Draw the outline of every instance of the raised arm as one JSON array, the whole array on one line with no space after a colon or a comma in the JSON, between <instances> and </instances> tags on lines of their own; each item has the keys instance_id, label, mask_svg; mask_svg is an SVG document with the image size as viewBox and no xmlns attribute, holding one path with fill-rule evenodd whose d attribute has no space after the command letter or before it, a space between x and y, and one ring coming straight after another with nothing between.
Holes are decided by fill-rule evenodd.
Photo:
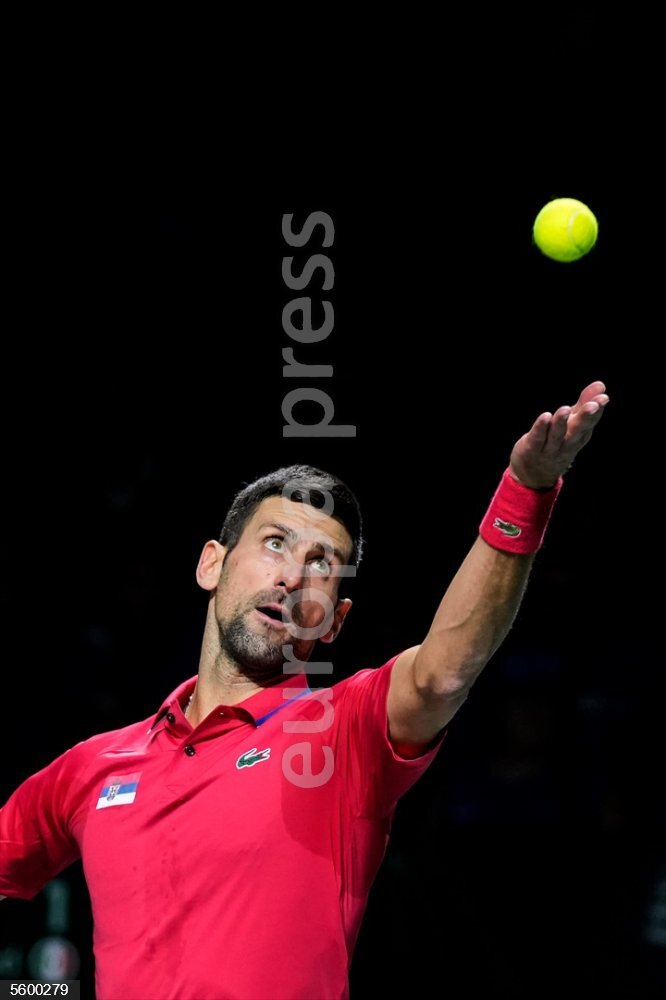
<instances>
[{"instance_id":1,"label":"raised arm","mask_svg":"<svg viewBox=\"0 0 666 1000\"><path fill-rule=\"evenodd\" d=\"M562 406L554 414L543 412L512 449L507 480L495 496L501 504L491 507L493 514L502 512L501 499L523 512L523 524L513 523L520 518L486 517L484 528L446 591L423 643L404 651L394 664L388 698L389 733L395 743L423 745L434 739L466 699L472 685L509 630L522 600L535 553L539 541L533 542L544 526L563 476L591 436L608 401L603 382L596 381L585 387L574 407Z\"/></svg>"}]
</instances>

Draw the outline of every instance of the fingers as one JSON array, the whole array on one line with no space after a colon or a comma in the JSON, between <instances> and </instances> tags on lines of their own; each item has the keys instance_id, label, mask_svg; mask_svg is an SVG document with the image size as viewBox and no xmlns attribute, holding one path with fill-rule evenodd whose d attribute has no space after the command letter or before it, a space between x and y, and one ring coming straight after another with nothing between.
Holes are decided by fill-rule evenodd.
<instances>
[{"instance_id":1,"label":"fingers","mask_svg":"<svg viewBox=\"0 0 666 1000\"><path fill-rule=\"evenodd\" d=\"M581 393L578 400L573 408L574 413L582 412L591 413L596 413L598 407L607 403L609 398L605 391L605 384L601 381L595 381L584 388Z\"/></svg>"},{"instance_id":2,"label":"fingers","mask_svg":"<svg viewBox=\"0 0 666 1000\"><path fill-rule=\"evenodd\" d=\"M574 406L563 405L553 413L547 412L541 413L528 432L517 442L512 451L510 461L512 472L519 481L534 488L544 488L556 482L557 478L567 472L579 451L587 444L609 401L603 381L595 381L584 388Z\"/></svg>"},{"instance_id":3,"label":"fingers","mask_svg":"<svg viewBox=\"0 0 666 1000\"><path fill-rule=\"evenodd\" d=\"M547 440L543 449L545 454L568 454L572 456L588 441L596 425L602 417L609 398L605 393L598 393L594 397L575 407L563 406L556 411L550 423ZM604 383L593 383L594 387Z\"/></svg>"},{"instance_id":4,"label":"fingers","mask_svg":"<svg viewBox=\"0 0 666 1000\"><path fill-rule=\"evenodd\" d=\"M579 407L592 400L599 395L605 393L605 384L601 381L598 380L591 383L583 389L575 406Z\"/></svg>"},{"instance_id":5,"label":"fingers","mask_svg":"<svg viewBox=\"0 0 666 1000\"><path fill-rule=\"evenodd\" d=\"M593 414L604 407L609 402L609 397L604 391L587 396L583 401L584 394L582 394L577 404L573 409L578 412L584 412L589 414ZM595 383L598 385L603 383Z\"/></svg>"},{"instance_id":6,"label":"fingers","mask_svg":"<svg viewBox=\"0 0 666 1000\"><path fill-rule=\"evenodd\" d=\"M552 419L552 414L549 412L544 412L536 420L530 432L532 434L537 438L541 438L544 442L546 440L550 423Z\"/></svg>"},{"instance_id":7,"label":"fingers","mask_svg":"<svg viewBox=\"0 0 666 1000\"><path fill-rule=\"evenodd\" d=\"M603 393L584 403L578 411L574 412L569 423L570 427L570 431L574 434L580 430L584 432L589 432L595 427L603 415L604 410L610 398L604 393Z\"/></svg>"},{"instance_id":8,"label":"fingers","mask_svg":"<svg viewBox=\"0 0 666 1000\"><path fill-rule=\"evenodd\" d=\"M543 412L536 420L529 432L525 435L523 439L525 447L531 452L541 452L547 441L552 415L550 412Z\"/></svg>"},{"instance_id":9,"label":"fingers","mask_svg":"<svg viewBox=\"0 0 666 1000\"><path fill-rule=\"evenodd\" d=\"M596 424L602 415L605 407L610 400L605 390L605 385L602 381L598 380L591 383L583 389L574 407L560 407L553 419L553 427L550 433L555 432L555 441L569 440L579 432L589 432Z\"/></svg>"},{"instance_id":10,"label":"fingers","mask_svg":"<svg viewBox=\"0 0 666 1000\"><path fill-rule=\"evenodd\" d=\"M549 425L547 439L544 445L544 452L549 453L559 452L566 438L569 418L573 408L566 406L561 406L554 414Z\"/></svg>"}]
</instances>

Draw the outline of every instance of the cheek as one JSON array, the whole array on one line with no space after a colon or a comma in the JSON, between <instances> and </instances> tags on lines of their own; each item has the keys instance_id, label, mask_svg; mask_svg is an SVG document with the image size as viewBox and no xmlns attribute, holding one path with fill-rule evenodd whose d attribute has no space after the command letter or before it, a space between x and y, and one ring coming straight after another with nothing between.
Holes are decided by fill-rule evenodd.
<instances>
[{"instance_id":1,"label":"cheek","mask_svg":"<svg viewBox=\"0 0 666 1000\"><path fill-rule=\"evenodd\" d=\"M251 589L254 583L259 579L264 579L274 568L274 558L268 552L256 556L251 560L239 557L230 561L229 568L229 583L235 590L246 590Z\"/></svg>"}]
</instances>

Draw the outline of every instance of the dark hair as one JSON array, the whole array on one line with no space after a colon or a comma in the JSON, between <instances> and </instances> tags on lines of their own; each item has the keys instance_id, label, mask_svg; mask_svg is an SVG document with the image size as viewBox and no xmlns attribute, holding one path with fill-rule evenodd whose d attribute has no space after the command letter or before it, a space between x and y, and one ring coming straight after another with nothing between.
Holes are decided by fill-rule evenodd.
<instances>
[{"instance_id":1,"label":"dark hair","mask_svg":"<svg viewBox=\"0 0 666 1000\"><path fill-rule=\"evenodd\" d=\"M359 566L363 547L361 510L356 497L343 481L331 474L308 465L293 465L280 468L248 484L235 495L224 522L219 541L231 550L239 541L246 524L262 501L268 497L285 495L290 501L306 503L317 509L323 508L332 498L333 506L330 516L342 523L352 539L351 565Z\"/></svg>"}]
</instances>

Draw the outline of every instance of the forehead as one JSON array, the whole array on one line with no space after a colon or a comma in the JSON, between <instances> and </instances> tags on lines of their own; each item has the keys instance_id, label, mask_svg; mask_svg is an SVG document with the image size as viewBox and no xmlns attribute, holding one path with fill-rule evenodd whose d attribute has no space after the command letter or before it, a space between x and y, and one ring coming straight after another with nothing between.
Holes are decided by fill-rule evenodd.
<instances>
[{"instance_id":1,"label":"forehead","mask_svg":"<svg viewBox=\"0 0 666 1000\"><path fill-rule=\"evenodd\" d=\"M305 503L297 503L280 496L271 496L262 501L246 526L246 531L258 532L262 525L282 525L292 531L300 538L306 539L311 543L319 542L339 550L348 558L352 549L352 540L346 528L333 517Z\"/></svg>"}]
</instances>

